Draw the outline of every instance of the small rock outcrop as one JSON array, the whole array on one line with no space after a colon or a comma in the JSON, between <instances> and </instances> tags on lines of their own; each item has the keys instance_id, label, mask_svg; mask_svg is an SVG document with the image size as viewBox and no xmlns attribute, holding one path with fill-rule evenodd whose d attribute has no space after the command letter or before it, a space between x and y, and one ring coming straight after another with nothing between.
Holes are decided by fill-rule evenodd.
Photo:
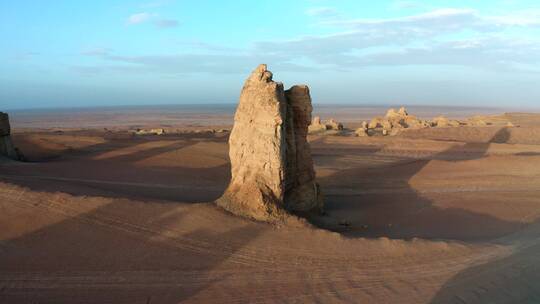
<instances>
[{"instance_id":1,"label":"small rock outcrop","mask_svg":"<svg viewBox=\"0 0 540 304\"><path fill-rule=\"evenodd\" d=\"M142 129L138 129L133 132L133 134L138 135L163 135L167 132L164 129L160 128L156 129L152 129L148 130Z\"/></svg>"},{"instance_id":2,"label":"small rock outcrop","mask_svg":"<svg viewBox=\"0 0 540 304\"><path fill-rule=\"evenodd\" d=\"M332 118L325 122L326 128L328 130L334 130L339 131L344 129L343 124L336 121Z\"/></svg>"},{"instance_id":3,"label":"small rock outcrop","mask_svg":"<svg viewBox=\"0 0 540 304\"><path fill-rule=\"evenodd\" d=\"M368 123L365 121L363 121L360 127L355 131L356 136L361 137L369 136L368 131Z\"/></svg>"},{"instance_id":4,"label":"small rock outcrop","mask_svg":"<svg viewBox=\"0 0 540 304\"><path fill-rule=\"evenodd\" d=\"M397 112L394 108L389 109L384 117L376 117L371 120L367 126L366 134L368 130L378 131L376 133L393 136L398 134L404 129L414 129L425 128L430 126L430 122L423 120L419 119L415 116L409 114L405 107L401 107Z\"/></svg>"},{"instance_id":5,"label":"small rock outcrop","mask_svg":"<svg viewBox=\"0 0 540 304\"><path fill-rule=\"evenodd\" d=\"M321 120L319 116L314 116L308 128L309 133L314 133L323 132L327 130L327 126L325 124L321 123Z\"/></svg>"},{"instance_id":6,"label":"small rock outcrop","mask_svg":"<svg viewBox=\"0 0 540 304\"><path fill-rule=\"evenodd\" d=\"M323 122L321 120L319 116L315 116L311 122L308 128L309 133L318 133L326 131L340 131L344 130L344 127L342 123L336 121L332 118Z\"/></svg>"},{"instance_id":7,"label":"small rock outcrop","mask_svg":"<svg viewBox=\"0 0 540 304\"><path fill-rule=\"evenodd\" d=\"M9 117L7 113L0 112L0 156L4 156L16 160L22 160L22 156L16 147L15 148L11 140L11 129L9 121Z\"/></svg>"},{"instance_id":8,"label":"small rock outcrop","mask_svg":"<svg viewBox=\"0 0 540 304\"><path fill-rule=\"evenodd\" d=\"M315 174L309 146L306 138L312 110L311 99L308 86L295 86L285 92L282 84L272 80L272 74L265 65L260 65L253 71L244 84L234 119L234 125L229 138L229 154L231 162L231 181L224 194L215 202L220 206L235 214L263 221L274 221L283 219L288 211L306 212L313 210L321 210L323 202L319 187L315 180Z\"/></svg>"},{"instance_id":9,"label":"small rock outcrop","mask_svg":"<svg viewBox=\"0 0 540 304\"><path fill-rule=\"evenodd\" d=\"M383 124L384 118L380 117L375 117L369 122L368 127L371 129L375 129L381 127L383 127Z\"/></svg>"},{"instance_id":10,"label":"small rock outcrop","mask_svg":"<svg viewBox=\"0 0 540 304\"><path fill-rule=\"evenodd\" d=\"M479 127L487 126L488 124L484 119L484 118L480 116L476 116L468 119L468 123L467 124L471 126L481 126Z\"/></svg>"},{"instance_id":11,"label":"small rock outcrop","mask_svg":"<svg viewBox=\"0 0 540 304\"><path fill-rule=\"evenodd\" d=\"M401 107L398 112L391 108L386 114L385 118L390 124L393 129L416 128L423 128L429 126L429 122L419 119L415 116L409 114L405 107Z\"/></svg>"},{"instance_id":12,"label":"small rock outcrop","mask_svg":"<svg viewBox=\"0 0 540 304\"><path fill-rule=\"evenodd\" d=\"M432 119L432 126L437 127L456 127L460 126L460 122L456 120L452 120L447 118L444 116L439 116Z\"/></svg>"},{"instance_id":13,"label":"small rock outcrop","mask_svg":"<svg viewBox=\"0 0 540 304\"><path fill-rule=\"evenodd\" d=\"M367 125L364 121L361 127L355 131L355 136L395 136L408 129L420 129L433 127L436 128L465 127L480 127L494 125L503 125L507 127L515 127L507 118L496 116L476 116L463 120L450 119L442 115L434 118L430 121L420 119L413 115L410 115L406 108L402 107L398 110L390 108L386 113L384 117L374 117Z\"/></svg>"}]
</instances>

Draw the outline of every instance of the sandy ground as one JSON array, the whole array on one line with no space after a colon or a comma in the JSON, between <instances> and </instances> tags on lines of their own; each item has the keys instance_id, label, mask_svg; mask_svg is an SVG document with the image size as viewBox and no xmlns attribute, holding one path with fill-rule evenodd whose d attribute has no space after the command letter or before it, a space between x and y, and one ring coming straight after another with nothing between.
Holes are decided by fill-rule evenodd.
<instances>
[{"instance_id":1,"label":"sandy ground","mask_svg":"<svg viewBox=\"0 0 540 304\"><path fill-rule=\"evenodd\" d=\"M233 217L209 203L222 193L230 178L228 157L227 134L180 134L134 137L124 132L96 130L22 132L14 134L14 140L30 161L24 164L0 159L0 303L396 303L540 303L540 116L516 114L509 118L520 124L520 128L493 126L411 131L397 137L372 137L310 136L317 175L326 197L327 215L300 220L287 225L273 226Z\"/></svg>"}]
</instances>

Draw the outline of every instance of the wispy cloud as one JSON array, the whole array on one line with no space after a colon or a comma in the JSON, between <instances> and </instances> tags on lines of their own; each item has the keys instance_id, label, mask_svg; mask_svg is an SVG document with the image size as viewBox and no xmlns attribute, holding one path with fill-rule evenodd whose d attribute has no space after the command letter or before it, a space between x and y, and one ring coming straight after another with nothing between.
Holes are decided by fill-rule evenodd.
<instances>
[{"instance_id":1,"label":"wispy cloud","mask_svg":"<svg viewBox=\"0 0 540 304\"><path fill-rule=\"evenodd\" d=\"M145 12L141 12L143 13L138 13L130 15L127 20L127 24L130 25L134 25L143 23L151 19L153 16L152 14Z\"/></svg>"},{"instance_id":2,"label":"wispy cloud","mask_svg":"<svg viewBox=\"0 0 540 304\"><path fill-rule=\"evenodd\" d=\"M438 66L453 65L493 71L540 72L540 40L540 36L528 35L526 40L505 33L514 28L525 28L530 31L540 29L540 12L532 10L525 12L510 11L503 15L484 15L475 10L463 8L444 8L399 18L373 19L325 20L323 24L330 25L334 34L305 36L286 40L256 41L249 47L242 49L233 49L197 41L186 53L133 56L126 54L115 55L97 50L87 52L98 55L106 62L107 71L133 69L153 73L176 74L199 73L233 73L247 71L260 62L269 63L282 70L291 71L309 71L325 69L338 70L351 70L377 66L389 66L423 65ZM160 19L156 17L150 21L156 26L168 27L177 25L177 22L164 22L159 26L156 22ZM315 16L319 16L324 10L310 12Z\"/></svg>"},{"instance_id":3,"label":"wispy cloud","mask_svg":"<svg viewBox=\"0 0 540 304\"><path fill-rule=\"evenodd\" d=\"M376 19L356 19L333 21L329 21L324 24L335 26L339 26L362 30L386 30L390 29L394 31L400 31L410 29L417 31L428 32L433 32L438 34L442 31L459 29L466 27L473 27L478 30L485 25L474 10L470 9L443 8L431 11L421 14L398 18Z\"/></svg>"},{"instance_id":4,"label":"wispy cloud","mask_svg":"<svg viewBox=\"0 0 540 304\"><path fill-rule=\"evenodd\" d=\"M417 65L450 65L481 68L487 70L496 70L533 71L529 69L522 68L527 65L530 67L540 64L540 44L534 42L499 39L468 39L448 42L441 42L429 47L411 47L393 51L384 51L373 54L369 54L362 56L349 56L346 64L357 66L394 66Z\"/></svg>"},{"instance_id":5,"label":"wispy cloud","mask_svg":"<svg viewBox=\"0 0 540 304\"><path fill-rule=\"evenodd\" d=\"M539 53L535 53L540 46L540 39L518 44L516 38L503 39L505 30L515 27L537 28L539 20L535 12L529 12L525 17L522 13L510 12L502 16L485 16L472 9L447 8L434 10L421 14L399 18L336 20L326 22L325 24L344 28L342 32L328 35L308 36L290 40L259 42L254 45L258 53L270 49L273 56L283 56L306 59L316 64L339 69L350 69L370 65L385 65L389 63L396 65L412 65L416 64L437 65L459 65L484 68L518 67L527 63L538 64ZM455 39L450 36L462 33L467 38Z\"/></svg>"},{"instance_id":6,"label":"wispy cloud","mask_svg":"<svg viewBox=\"0 0 540 304\"><path fill-rule=\"evenodd\" d=\"M536 27L540 27L540 9L531 9L533 10L519 11L512 12L502 15L492 16L488 16L484 18L486 22L494 23L500 26L518 26L529 27L531 26Z\"/></svg>"},{"instance_id":7,"label":"wispy cloud","mask_svg":"<svg viewBox=\"0 0 540 304\"><path fill-rule=\"evenodd\" d=\"M398 18L376 19L356 19L333 21L328 21L324 23L328 25L365 29L367 27L377 28L386 27L391 27L397 30L401 30L405 28L413 28L417 30L427 29L440 35L442 30L455 30L466 29L478 31L481 30L498 30L503 27L512 26L540 26L540 10L516 11L500 15L482 15L476 10L465 8L440 8L421 14Z\"/></svg>"}]
</instances>

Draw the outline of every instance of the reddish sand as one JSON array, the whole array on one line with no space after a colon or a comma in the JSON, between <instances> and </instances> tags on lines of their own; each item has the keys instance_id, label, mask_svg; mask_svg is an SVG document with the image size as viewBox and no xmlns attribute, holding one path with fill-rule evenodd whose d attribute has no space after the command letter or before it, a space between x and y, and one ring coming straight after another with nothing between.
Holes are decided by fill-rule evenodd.
<instances>
[{"instance_id":1,"label":"reddish sand","mask_svg":"<svg viewBox=\"0 0 540 304\"><path fill-rule=\"evenodd\" d=\"M397 137L370 137L316 136L310 137L318 178L326 197L327 215L300 220L276 227L231 216L210 203L224 191L230 177L226 133L206 134L180 134L135 137L121 131L84 130L57 132L47 131L15 133L14 140L31 162L0 161L0 303L402 303L540 303L540 118L515 114L513 119L522 121L520 129L497 126L450 128L412 131Z\"/></svg>"}]
</instances>

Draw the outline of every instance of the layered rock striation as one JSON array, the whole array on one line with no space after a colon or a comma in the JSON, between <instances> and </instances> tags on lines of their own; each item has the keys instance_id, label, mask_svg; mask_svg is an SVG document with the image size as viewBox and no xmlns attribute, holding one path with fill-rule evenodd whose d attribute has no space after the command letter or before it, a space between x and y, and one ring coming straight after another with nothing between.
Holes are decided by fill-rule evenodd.
<instances>
[{"instance_id":1,"label":"layered rock striation","mask_svg":"<svg viewBox=\"0 0 540 304\"><path fill-rule=\"evenodd\" d=\"M223 196L216 201L218 205L235 214L263 221L274 221L283 218L290 211L304 212L322 209L322 196L318 185L315 180L315 174L309 145L306 138L311 118L312 106L308 86L294 86L285 92L282 84L272 80L272 74L265 65L259 65L245 81L235 115L233 128L229 140L229 154L231 162L231 181Z\"/></svg>"}]
</instances>

